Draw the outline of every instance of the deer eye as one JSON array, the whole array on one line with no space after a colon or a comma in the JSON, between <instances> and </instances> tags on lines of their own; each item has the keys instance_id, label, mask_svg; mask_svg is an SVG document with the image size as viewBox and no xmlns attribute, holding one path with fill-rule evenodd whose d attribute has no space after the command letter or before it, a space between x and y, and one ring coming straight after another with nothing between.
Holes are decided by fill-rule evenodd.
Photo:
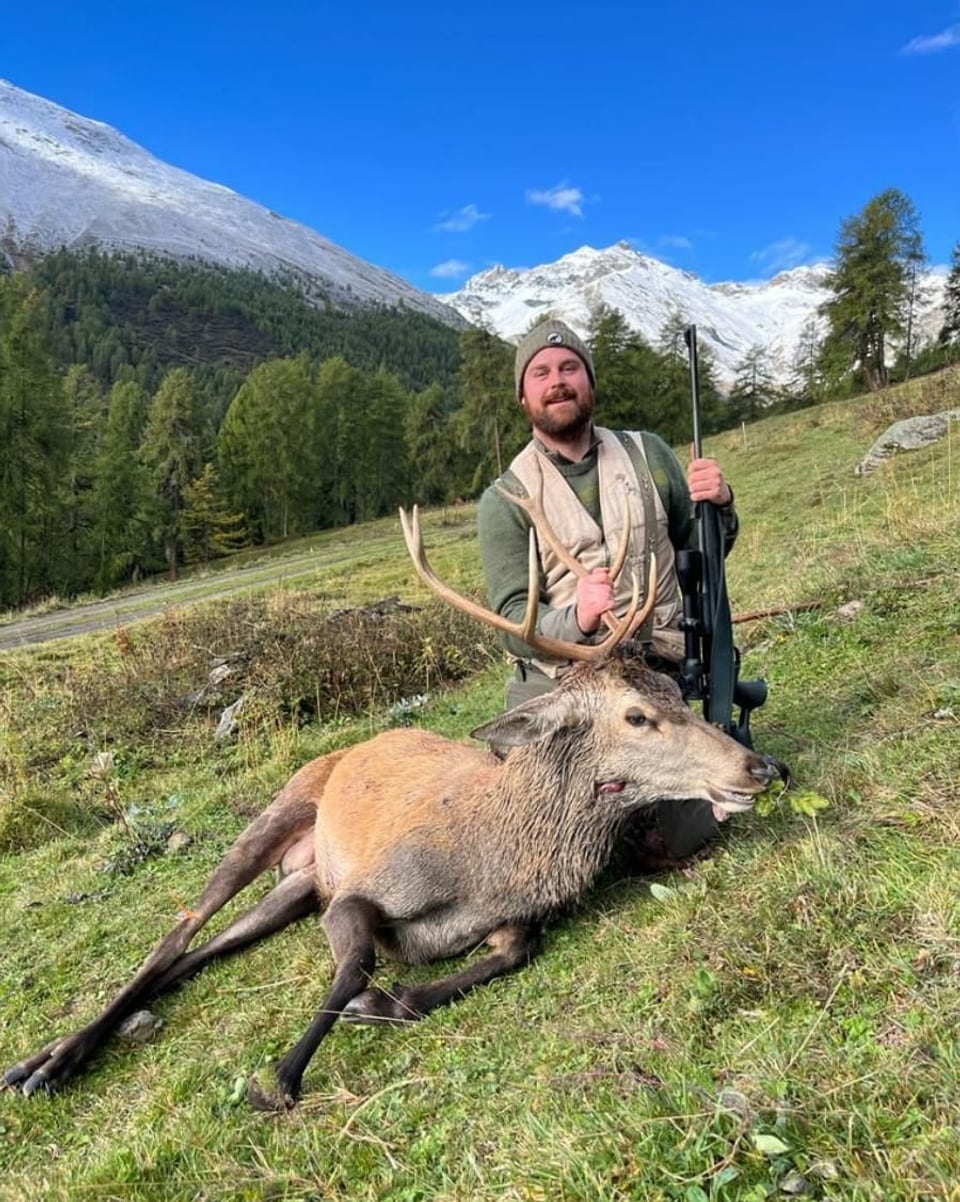
<instances>
[{"instance_id":1,"label":"deer eye","mask_svg":"<svg viewBox=\"0 0 960 1202\"><path fill-rule=\"evenodd\" d=\"M636 727L640 727L646 724L648 720L645 714L640 709L629 709L626 714L626 720L629 725Z\"/></svg>"}]
</instances>

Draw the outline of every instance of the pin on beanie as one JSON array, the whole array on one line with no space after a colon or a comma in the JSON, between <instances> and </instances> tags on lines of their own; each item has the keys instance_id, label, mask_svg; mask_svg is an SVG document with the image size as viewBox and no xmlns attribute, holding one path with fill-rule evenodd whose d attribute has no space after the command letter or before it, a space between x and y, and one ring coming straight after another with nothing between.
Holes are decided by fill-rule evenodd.
<instances>
[{"instance_id":1,"label":"pin on beanie","mask_svg":"<svg viewBox=\"0 0 960 1202\"><path fill-rule=\"evenodd\" d=\"M516 349L515 368L516 394L518 401L522 398L524 371L537 352L546 348L567 347L583 361L592 386L597 387L592 357L586 345L569 326L557 319L546 319L538 324L521 339Z\"/></svg>"}]
</instances>

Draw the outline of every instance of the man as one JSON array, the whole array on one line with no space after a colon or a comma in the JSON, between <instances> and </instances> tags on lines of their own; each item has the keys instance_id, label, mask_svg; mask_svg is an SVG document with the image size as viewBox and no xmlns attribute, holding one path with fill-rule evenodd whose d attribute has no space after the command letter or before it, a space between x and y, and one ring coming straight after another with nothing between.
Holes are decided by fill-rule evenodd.
<instances>
[{"instance_id":1,"label":"man","mask_svg":"<svg viewBox=\"0 0 960 1202\"><path fill-rule=\"evenodd\" d=\"M634 571L646 590L652 551L657 557L656 603L651 624L635 636L651 666L669 672L683 661L682 606L674 552L690 543L694 530L692 502L709 501L721 507L727 552L738 533L733 492L713 459L693 459L685 471L671 448L654 433L613 432L593 424L596 377L589 349L565 323L550 318L538 324L518 343L515 367L517 398L531 423L532 438L500 480L484 492L478 511L478 532L491 608L519 622L527 606L529 517L500 491L532 495L542 474L544 511L560 540L590 572L577 577L545 546L540 545L540 607L536 626L540 633L569 642L589 642L602 633L605 612L624 613L629 602ZM692 802L660 807L661 834L668 854L675 859L689 855L717 830L710 806ZM509 636L503 641L518 663L507 692L508 707L550 690L570 663L545 661L519 639ZM626 566L618 581L611 580L609 565L618 548L620 532L628 519L632 530Z\"/></svg>"}]
</instances>

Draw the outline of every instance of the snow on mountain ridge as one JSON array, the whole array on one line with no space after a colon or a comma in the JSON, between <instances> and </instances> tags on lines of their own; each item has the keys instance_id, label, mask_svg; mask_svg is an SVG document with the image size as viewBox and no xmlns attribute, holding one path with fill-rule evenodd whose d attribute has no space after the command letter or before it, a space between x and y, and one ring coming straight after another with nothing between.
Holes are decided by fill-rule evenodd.
<instances>
[{"instance_id":1,"label":"snow on mountain ridge","mask_svg":"<svg viewBox=\"0 0 960 1202\"><path fill-rule=\"evenodd\" d=\"M830 267L822 263L785 270L767 281L704 283L699 277L634 250L627 242L599 250L585 245L552 263L529 268L492 267L471 277L460 291L439 296L471 321L487 325L506 339L516 341L538 316L550 313L564 319L581 335L587 332L592 310L601 303L619 311L630 327L655 344L667 320L679 312L687 322L697 323L700 341L712 350L721 384L729 386L744 355L757 344L766 347L777 379L787 381L803 328L828 296L824 281ZM931 272L925 283L930 285L931 299L921 315L921 325L930 337L939 329L943 276Z\"/></svg>"},{"instance_id":2,"label":"snow on mountain ridge","mask_svg":"<svg viewBox=\"0 0 960 1202\"><path fill-rule=\"evenodd\" d=\"M139 249L257 269L269 274L282 270L296 274L310 292L322 294L343 305L402 304L456 326L462 324L461 317L435 298L385 270L358 258L318 233L245 198L225 186L204 180L162 161L109 125L79 115L0 79L0 252L17 261L65 247L97 245L113 249Z\"/></svg>"}]
</instances>

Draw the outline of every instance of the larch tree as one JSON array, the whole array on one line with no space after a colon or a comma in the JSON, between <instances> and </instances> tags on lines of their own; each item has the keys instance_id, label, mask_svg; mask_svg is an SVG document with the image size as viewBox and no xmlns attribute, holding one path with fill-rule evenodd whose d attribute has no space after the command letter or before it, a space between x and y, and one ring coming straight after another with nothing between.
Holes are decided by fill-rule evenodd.
<instances>
[{"instance_id":1,"label":"larch tree","mask_svg":"<svg viewBox=\"0 0 960 1202\"><path fill-rule=\"evenodd\" d=\"M245 514L266 541L277 540L313 527L314 497L318 487L316 453L317 406L311 364L306 354L293 359L274 359L254 367L232 401L217 436L217 455L226 495L234 509Z\"/></svg>"},{"instance_id":2,"label":"larch tree","mask_svg":"<svg viewBox=\"0 0 960 1202\"><path fill-rule=\"evenodd\" d=\"M64 523L64 497L61 485L69 472L69 427L65 395L47 339L44 296L19 277L0 278L0 492L0 605L19 606L54 587L58 539Z\"/></svg>"},{"instance_id":3,"label":"larch tree","mask_svg":"<svg viewBox=\"0 0 960 1202\"><path fill-rule=\"evenodd\" d=\"M847 372L859 372L866 388L873 392L890 382L887 361L892 341L910 339L916 312L917 295L916 286L925 255L917 210L910 199L897 189L889 189L870 200L861 212L842 223L836 246L834 267L825 283L833 295L820 307L830 326L823 346L823 363L835 371L839 365Z\"/></svg>"},{"instance_id":4,"label":"larch tree","mask_svg":"<svg viewBox=\"0 0 960 1202\"><path fill-rule=\"evenodd\" d=\"M475 468L470 490L474 491L500 475L523 443L528 427L515 393L512 349L491 331L483 328L472 328L463 333L460 340L462 359L459 377L461 404L458 423L461 447L474 462Z\"/></svg>"},{"instance_id":5,"label":"larch tree","mask_svg":"<svg viewBox=\"0 0 960 1202\"><path fill-rule=\"evenodd\" d=\"M446 503L466 490L466 480L469 476L464 454L452 434L451 416L453 409L449 396L438 382L412 397L405 416L404 433L411 476L408 500L422 504Z\"/></svg>"},{"instance_id":6,"label":"larch tree","mask_svg":"<svg viewBox=\"0 0 960 1202\"><path fill-rule=\"evenodd\" d=\"M803 325L795 348L791 365L788 392L790 402L798 408L824 399L825 383L820 359L821 349L821 335L816 316L811 316Z\"/></svg>"},{"instance_id":7,"label":"larch tree","mask_svg":"<svg viewBox=\"0 0 960 1202\"><path fill-rule=\"evenodd\" d=\"M152 544L150 531L153 495L148 470L140 460L138 453L146 418L147 400L140 385L132 381L115 383L109 392L106 425L94 465L92 504L97 560L95 585L102 593L125 581L133 580L152 566Z\"/></svg>"},{"instance_id":8,"label":"larch tree","mask_svg":"<svg viewBox=\"0 0 960 1202\"><path fill-rule=\"evenodd\" d=\"M658 405L657 382L662 365L660 356L639 333L631 330L620 311L604 306L593 311L587 337L594 363L597 382L597 421L601 426L632 430L656 427L656 414Z\"/></svg>"},{"instance_id":9,"label":"larch tree","mask_svg":"<svg viewBox=\"0 0 960 1202\"><path fill-rule=\"evenodd\" d=\"M728 399L730 419L739 422L753 422L780 399L780 391L775 378L770 353L763 345L757 344L749 349L736 366L735 377Z\"/></svg>"},{"instance_id":10,"label":"larch tree","mask_svg":"<svg viewBox=\"0 0 960 1202\"><path fill-rule=\"evenodd\" d=\"M185 505L184 490L201 472L204 459L204 432L201 411L191 374L187 368L176 368L165 376L150 404L146 428L139 456L148 469L157 503L156 532L162 543L170 577L177 578L182 546L181 515Z\"/></svg>"},{"instance_id":11,"label":"larch tree","mask_svg":"<svg viewBox=\"0 0 960 1202\"><path fill-rule=\"evenodd\" d=\"M208 563L211 559L236 551L249 541L243 515L231 512L219 490L216 468L212 463L206 463L200 476L185 488L182 526L186 561Z\"/></svg>"},{"instance_id":12,"label":"larch tree","mask_svg":"<svg viewBox=\"0 0 960 1202\"><path fill-rule=\"evenodd\" d=\"M368 412L364 373L350 364L340 355L323 360L317 373L315 386L317 427L320 433L320 463L316 483L317 525L346 525L356 520L356 499L357 463L364 453L366 423Z\"/></svg>"},{"instance_id":13,"label":"larch tree","mask_svg":"<svg viewBox=\"0 0 960 1202\"><path fill-rule=\"evenodd\" d=\"M951 259L951 267L946 280L943 309L944 319L937 340L951 351L951 359L960 352L960 241L953 248Z\"/></svg>"},{"instance_id":14,"label":"larch tree","mask_svg":"<svg viewBox=\"0 0 960 1202\"><path fill-rule=\"evenodd\" d=\"M105 425L105 405L99 383L86 367L75 363L68 368L63 381L69 450L69 471L62 485L64 505L66 511L61 543L61 561L59 589L69 594L82 590L94 575L97 559L93 494L96 460Z\"/></svg>"}]
</instances>

